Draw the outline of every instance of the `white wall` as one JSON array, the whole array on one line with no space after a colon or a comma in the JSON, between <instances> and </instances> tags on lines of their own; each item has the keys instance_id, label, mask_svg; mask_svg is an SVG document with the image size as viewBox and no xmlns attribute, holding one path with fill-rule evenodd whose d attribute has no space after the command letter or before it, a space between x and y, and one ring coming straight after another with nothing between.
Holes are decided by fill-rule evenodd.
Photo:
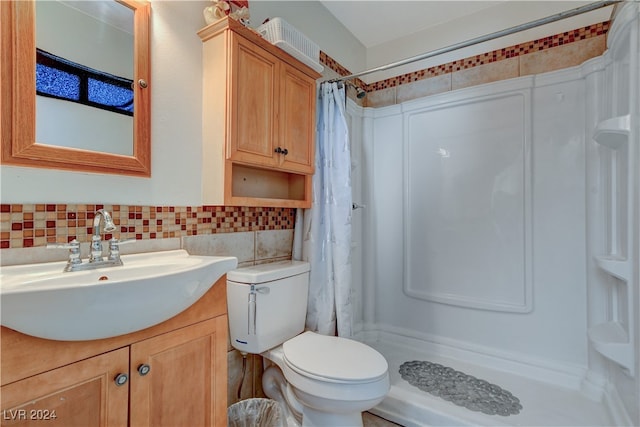
<instances>
[{"instance_id":1,"label":"white wall","mask_svg":"<svg viewBox=\"0 0 640 427\"><path fill-rule=\"evenodd\" d=\"M366 54L365 47L321 4L317 1L304 0L280 1L250 0L249 4L251 17L251 26L256 27L263 23L266 18L280 17L302 32L325 52L342 65L353 72L366 68ZM363 8L367 7L363 3Z\"/></svg>"},{"instance_id":2,"label":"white wall","mask_svg":"<svg viewBox=\"0 0 640 427\"><path fill-rule=\"evenodd\" d=\"M620 8L608 35L604 71L589 75L587 79L594 101L587 108L587 134L594 137L587 145L587 195L588 211L587 246L589 298L588 323L591 343L590 368L604 373L609 382L609 399L612 403L615 425L640 425L640 303L640 243L639 221L640 209L640 152L638 148L640 140L640 104L639 100L640 52L640 4L628 3ZM628 131L623 132L624 137L620 146L611 144L611 136L620 130L605 123L623 115L629 119ZM610 257L624 265L625 274L619 274L601 261ZM622 330L623 339L600 333L608 325L614 325Z\"/></svg>"},{"instance_id":3,"label":"white wall","mask_svg":"<svg viewBox=\"0 0 640 427\"><path fill-rule=\"evenodd\" d=\"M403 291L404 259L402 198L407 192L403 185L403 139L408 137L405 116L413 109L424 108L420 101L374 111L372 138L364 141L365 156L373 163L367 178L371 199L365 202L372 208L373 228L364 232L372 237L376 253L371 265L375 279L375 321L381 329L409 331L443 343L485 349L495 355L521 355L541 365L559 363L576 373L587 365L585 247L585 224L584 81L579 78L579 71L573 70L537 78L531 99L532 114L531 169L532 204L527 221L532 230L532 256L527 267L532 272L533 306L529 313L516 313L447 304L410 297ZM494 84L431 97L428 105L444 105L453 100L467 99L508 90L506 84ZM502 267L498 265L486 265L485 270L469 271L469 275L477 275L479 284L482 276ZM449 117L462 130L466 124L457 117ZM458 265L459 269L468 269L468 265ZM532 80L520 79L514 83L521 86L519 82ZM421 138L429 138L428 131Z\"/></svg>"},{"instance_id":4,"label":"white wall","mask_svg":"<svg viewBox=\"0 0 640 427\"><path fill-rule=\"evenodd\" d=\"M351 159L351 170L352 202L360 207L352 211L352 244L351 249L353 294L361 296L365 294L365 283L369 283L371 279L365 276L367 260L374 255L364 238L367 231L367 225L365 221L367 217L368 207L364 206L365 192L367 190L366 171L367 166L363 157L363 119L361 109L351 99L347 99L347 106L345 112L349 135ZM353 326L356 331L360 329L365 317L364 311L366 304L365 298L354 298L353 303Z\"/></svg>"}]
</instances>

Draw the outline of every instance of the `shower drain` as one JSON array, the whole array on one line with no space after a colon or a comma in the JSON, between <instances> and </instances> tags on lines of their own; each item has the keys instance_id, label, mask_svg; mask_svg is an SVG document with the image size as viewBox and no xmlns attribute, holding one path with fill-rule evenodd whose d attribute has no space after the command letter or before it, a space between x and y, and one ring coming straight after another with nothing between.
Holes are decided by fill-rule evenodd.
<instances>
[{"instance_id":1,"label":"shower drain","mask_svg":"<svg viewBox=\"0 0 640 427\"><path fill-rule=\"evenodd\" d=\"M401 365L399 371L403 379L419 389L471 410L491 415L496 415L506 416L518 414L522 408L519 400L512 393L486 381L442 365L425 361L408 361Z\"/></svg>"}]
</instances>

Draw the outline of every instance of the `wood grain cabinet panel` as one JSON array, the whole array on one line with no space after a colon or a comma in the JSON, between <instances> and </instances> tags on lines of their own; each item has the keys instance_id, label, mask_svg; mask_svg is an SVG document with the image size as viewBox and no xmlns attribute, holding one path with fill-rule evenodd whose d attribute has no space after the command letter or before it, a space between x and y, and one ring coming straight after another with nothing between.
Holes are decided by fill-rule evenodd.
<instances>
[{"instance_id":1,"label":"wood grain cabinet panel","mask_svg":"<svg viewBox=\"0 0 640 427\"><path fill-rule=\"evenodd\" d=\"M280 141L283 148L287 148L287 155L282 157L282 167L288 170L298 171L302 173L314 173L315 137L315 124L316 86L315 81L288 64L284 63L281 69L281 76L280 80L281 88L280 104L279 108L280 114Z\"/></svg>"},{"instance_id":2,"label":"wood grain cabinet panel","mask_svg":"<svg viewBox=\"0 0 640 427\"><path fill-rule=\"evenodd\" d=\"M119 387L114 380L118 374L128 375L129 363L129 349L123 348L78 362L9 384L1 388L2 426L18 426L22 427L47 425L56 426L94 426L98 427L127 426L129 393L128 381Z\"/></svg>"},{"instance_id":3,"label":"wood grain cabinet panel","mask_svg":"<svg viewBox=\"0 0 640 427\"><path fill-rule=\"evenodd\" d=\"M131 345L131 426L140 427L144 426L155 427L198 426L205 427L226 425L226 370L220 373L214 368L225 364L220 360L226 360L226 336L222 332L227 326L225 316L207 321Z\"/></svg>"},{"instance_id":4,"label":"wood grain cabinet panel","mask_svg":"<svg viewBox=\"0 0 640 427\"><path fill-rule=\"evenodd\" d=\"M198 32L203 42L203 200L205 204L292 207L311 207L311 177L314 172L315 136L316 81L321 75L231 18L224 18Z\"/></svg>"},{"instance_id":5,"label":"wood grain cabinet panel","mask_svg":"<svg viewBox=\"0 0 640 427\"><path fill-rule=\"evenodd\" d=\"M278 113L274 107L279 89L279 61L276 57L261 49L241 37L233 37L233 60L232 99L230 103L231 126L229 158L235 161L276 168L277 164L274 158L274 154L278 125L277 121Z\"/></svg>"}]
</instances>

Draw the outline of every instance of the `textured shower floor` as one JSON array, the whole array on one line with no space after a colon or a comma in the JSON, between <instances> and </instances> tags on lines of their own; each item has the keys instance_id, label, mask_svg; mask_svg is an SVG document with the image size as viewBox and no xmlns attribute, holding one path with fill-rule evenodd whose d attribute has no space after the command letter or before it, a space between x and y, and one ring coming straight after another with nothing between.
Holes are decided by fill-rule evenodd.
<instances>
[{"instance_id":1,"label":"textured shower floor","mask_svg":"<svg viewBox=\"0 0 640 427\"><path fill-rule=\"evenodd\" d=\"M370 412L381 416L407 427L420 426L553 426L609 426L613 425L603 404L592 400L577 392L515 375L433 355L429 355L410 348L377 342L366 342L383 354L388 361L391 383L390 393L384 401ZM509 416L489 415L469 410L422 391L402 379L398 371L401 364L411 360L425 360L444 365L498 385L510 391L520 400L523 408L518 414Z\"/></svg>"}]
</instances>

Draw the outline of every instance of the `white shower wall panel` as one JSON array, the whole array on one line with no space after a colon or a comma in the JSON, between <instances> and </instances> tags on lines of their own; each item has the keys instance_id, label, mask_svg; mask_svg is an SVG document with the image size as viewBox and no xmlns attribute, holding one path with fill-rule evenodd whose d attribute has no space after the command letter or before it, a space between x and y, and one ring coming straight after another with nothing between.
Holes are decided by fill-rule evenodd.
<instances>
[{"instance_id":1,"label":"white shower wall panel","mask_svg":"<svg viewBox=\"0 0 640 427\"><path fill-rule=\"evenodd\" d=\"M375 328L402 333L438 343L555 368L572 370L578 376L586 365L585 190L584 81L576 68L532 78L522 78L439 95L374 111L372 141L365 141L364 149L372 160L369 178L373 221L371 237L376 254L372 264L375 280ZM486 301L482 304L457 304L455 298L445 301L413 296L403 288L403 282L408 276L403 264L405 257L412 256L426 277L410 276L420 289L435 289L441 294L447 293L446 270L438 271L440 283L434 284L428 261L421 265L416 254L406 254L404 250L420 250L420 245L405 246L405 239L428 239L429 235L421 235L409 225L420 220L438 221L426 210L443 208L431 205L431 198L421 206L405 197L417 197L402 183L408 162L418 169L426 153L412 152L404 159L401 146L411 135L404 121L414 112L428 108L440 112L430 126L437 129L445 119L463 134L468 123L449 106L474 100L497 98L510 100L502 104L483 104L490 111L477 111L484 121L498 123L511 116L523 134L509 136L518 147L502 147L496 141L469 136L467 144L486 144L486 153L479 147L465 146L465 138L456 139L456 150L467 150L468 174L464 183L470 191L457 187L454 181L447 183L458 204L472 203L463 197L478 199L481 195L473 193L473 180L487 181L494 158L520 156L516 168L505 189L521 189L513 204L503 204L504 210L487 211L484 226L495 221L508 224L508 215L514 215L509 248L498 251L490 245L485 249L494 253L493 259L482 255L475 229L459 234L457 244L464 248L466 234L485 263L459 257L445 261L455 277L476 278L476 288L451 286L452 292L465 292ZM435 165L425 161L422 182L412 183L415 192L432 190L436 181L442 189L443 176L431 176ZM496 286L486 280L488 274L497 277L504 271L516 271L513 287L501 294L497 290L511 284L506 281ZM532 305L520 312L503 311L505 301L525 301ZM428 126L412 136L428 140L432 135ZM444 218L441 224L428 224L432 231L448 227ZM477 130L483 125L471 118ZM414 211L403 213L403 204ZM474 156L480 169L474 171ZM516 257L522 265L512 266ZM528 181L530 185L530 196L526 195ZM531 96L521 96L529 90Z\"/></svg>"},{"instance_id":2,"label":"white shower wall panel","mask_svg":"<svg viewBox=\"0 0 640 427\"><path fill-rule=\"evenodd\" d=\"M348 102L345 112L345 117L350 138L352 199L354 204L362 206L364 197L363 190L365 189L363 183L365 176L364 168L366 164L363 160L362 136L363 126L363 118L352 102ZM352 282L353 292L358 295L366 294L364 286L367 281L363 276L366 270L362 267L364 257L370 257L369 248L363 240L363 229L366 224L365 219L366 214L365 207L352 210L352 241L351 248L352 270ZM354 329L361 329L361 324L365 317L364 309L365 299L357 298L352 301L353 307Z\"/></svg>"},{"instance_id":3,"label":"white shower wall panel","mask_svg":"<svg viewBox=\"0 0 640 427\"><path fill-rule=\"evenodd\" d=\"M373 267L373 282L367 285L375 289L368 291L374 293L374 303L373 316L374 322L379 322L381 315L393 320L404 309L396 303L402 295L403 261L403 226L401 209L403 202L403 183L402 164L403 160L402 143L402 117L400 108L395 106L376 110L374 118L370 123L373 129L371 137L363 144L370 164L368 181L370 185L369 200L372 232L368 237L371 241L370 246L374 248Z\"/></svg>"},{"instance_id":4,"label":"white shower wall panel","mask_svg":"<svg viewBox=\"0 0 640 427\"><path fill-rule=\"evenodd\" d=\"M531 311L530 246L530 157L528 147L530 143L530 89L525 89L495 96L491 94L445 104L437 103L405 114L404 165L406 196L404 202L405 248L404 292L414 298L460 306L501 311L526 312Z\"/></svg>"}]
</instances>

